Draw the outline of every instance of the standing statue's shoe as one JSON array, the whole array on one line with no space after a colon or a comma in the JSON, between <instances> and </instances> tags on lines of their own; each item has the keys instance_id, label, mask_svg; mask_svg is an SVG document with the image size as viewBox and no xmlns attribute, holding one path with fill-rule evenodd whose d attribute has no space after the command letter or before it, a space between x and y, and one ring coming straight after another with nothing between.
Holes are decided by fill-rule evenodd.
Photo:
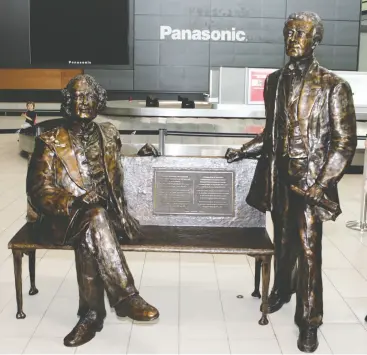
<instances>
[{"instance_id":1,"label":"standing statue's shoe","mask_svg":"<svg viewBox=\"0 0 367 355\"><path fill-rule=\"evenodd\" d=\"M300 332L297 344L299 350L303 352L310 353L315 352L318 347L317 329L316 327L307 327L305 328L300 330Z\"/></svg>"},{"instance_id":2,"label":"standing statue's shoe","mask_svg":"<svg viewBox=\"0 0 367 355\"><path fill-rule=\"evenodd\" d=\"M81 316L80 320L78 322L71 332L64 338L64 345L67 347L75 347L80 346L88 342L95 337L96 332L102 331L103 325L103 321L99 320L96 316L95 312L89 311L85 316Z\"/></svg>"},{"instance_id":3,"label":"standing statue's shoe","mask_svg":"<svg viewBox=\"0 0 367 355\"><path fill-rule=\"evenodd\" d=\"M139 321L152 321L158 318L159 314L158 310L154 307L149 305L140 295L136 294L131 296L127 299L119 303L115 308L116 314L120 317L128 317L134 320Z\"/></svg>"},{"instance_id":4,"label":"standing statue's shoe","mask_svg":"<svg viewBox=\"0 0 367 355\"><path fill-rule=\"evenodd\" d=\"M274 313L281 309L284 304L288 303L291 299L291 295L285 296L287 297L282 297L278 294L274 292L273 292L269 295L268 302L268 313Z\"/></svg>"}]
</instances>

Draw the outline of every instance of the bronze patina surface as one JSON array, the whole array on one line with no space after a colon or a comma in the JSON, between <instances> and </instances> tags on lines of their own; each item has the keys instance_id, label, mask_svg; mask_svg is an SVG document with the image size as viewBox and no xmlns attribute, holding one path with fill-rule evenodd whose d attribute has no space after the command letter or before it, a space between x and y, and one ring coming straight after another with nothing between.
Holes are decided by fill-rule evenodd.
<instances>
[{"instance_id":1,"label":"bronze patina surface","mask_svg":"<svg viewBox=\"0 0 367 355\"><path fill-rule=\"evenodd\" d=\"M158 318L159 314L157 309L147 303L140 297L122 251L119 247L119 238L132 239L139 234L139 222L129 214L123 188L123 171L120 154L121 143L118 130L110 123L97 124L93 121L99 112L106 106L107 93L90 75L79 75L71 80L62 92L63 98L61 109L65 119L61 126L44 133L36 138L35 149L30 161L27 178L27 192L29 204L34 209L33 218L34 233L38 238L38 242L57 245L70 245L75 251L76 266L80 300L78 314L80 318L77 324L64 340L65 346L78 346L91 340L97 331L101 331L106 313L104 301L104 291L108 296L109 302L119 316L127 316L135 320L148 321Z\"/></svg>"},{"instance_id":2,"label":"bronze patina surface","mask_svg":"<svg viewBox=\"0 0 367 355\"><path fill-rule=\"evenodd\" d=\"M348 83L333 73L319 65L314 56L314 49L322 41L324 29L322 22L317 14L309 12L292 13L287 20L284 27L285 52L290 58L285 67L269 75L265 82L264 95L266 114L266 123L264 131L240 149L228 149L226 155L229 163L245 158L259 158L258 163L250 191L247 197L248 204L263 212L271 211L274 229L275 259L274 263L275 273L274 285L269 300L269 312L275 312L290 300L292 293L296 288L297 302L295 321L300 330L298 348L305 352L314 352L318 346L317 329L322 324L323 310L321 255L322 223L329 220L335 220L341 212L338 195L337 185L353 158L357 144L356 129L356 120L352 92ZM297 284L294 288L292 276L297 262Z\"/></svg>"}]
</instances>

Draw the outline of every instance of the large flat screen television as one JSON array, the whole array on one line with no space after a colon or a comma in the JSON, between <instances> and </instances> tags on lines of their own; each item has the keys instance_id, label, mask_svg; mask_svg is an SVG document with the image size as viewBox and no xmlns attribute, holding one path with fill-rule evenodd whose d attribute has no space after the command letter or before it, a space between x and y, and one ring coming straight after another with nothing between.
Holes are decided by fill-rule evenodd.
<instances>
[{"instance_id":1,"label":"large flat screen television","mask_svg":"<svg viewBox=\"0 0 367 355\"><path fill-rule=\"evenodd\" d=\"M129 65L129 0L29 0L30 20L30 63L32 67L98 66L120 65Z\"/></svg>"}]
</instances>

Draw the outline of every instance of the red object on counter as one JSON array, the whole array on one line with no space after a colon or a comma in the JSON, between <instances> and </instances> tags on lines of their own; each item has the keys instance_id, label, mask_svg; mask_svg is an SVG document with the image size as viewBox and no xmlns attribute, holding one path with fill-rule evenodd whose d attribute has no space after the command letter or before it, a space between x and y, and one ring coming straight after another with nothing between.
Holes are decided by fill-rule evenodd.
<instances>
[{"instance_id":1,"label":"red object on counter","mask_svg":"<svg viewBox=\"0 0 367 355\"><path fill-rule=\"evenodd\" d=\"M263 95L264 88L266 77L274 71L273 69L251 69L249 74L250 78L249 87L250 95L249 100L249 104L259 104L264 102Z\"/></svg>"}]
</instances>

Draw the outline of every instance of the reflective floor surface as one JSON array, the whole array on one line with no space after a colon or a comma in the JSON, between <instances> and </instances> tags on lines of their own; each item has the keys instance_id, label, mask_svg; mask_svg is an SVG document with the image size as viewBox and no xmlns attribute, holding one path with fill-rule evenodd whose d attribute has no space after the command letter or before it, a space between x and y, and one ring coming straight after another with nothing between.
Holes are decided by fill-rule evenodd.
<instances>
[{"instance_id":1,"label":"reflective floor surface","mask_svg":"<svg viewBox=\"0 0 367 355\"><path fill-rule=\"evenodd\" d=\"M249 296L253 289L254 259L243 256L143 253L125 253L141 295L160 309L161 317L156 324L139 324L126 319L118 319L109 309L105 327L92 342L76 349L63 347L63 338L77 322L78 295L73 253L66 251L42 251L37 253L37 286L41 293L30 297L27 292L29 282L26 261L24 257L24 309L28 317L23 320L15 320L16 308L12 256L7 247L8 241L25 222L26 203L25 190L26 160L18 155L16 135L0 135L0 353L51 354L87 353L152 354L224 354L257 353L261 354L298 353L296 342L298 333L293 321L295 299L271 316L269 326L258 326L260 301ZM345 227L346 221L359 218L362 184L362 175L347 175L340 184L340 191L343 213L336 222L329 222L324 225L323 254L324 309L324 325L320 328L318 353L367 353L367 324L363 321L367 311L367 238ZM268 218L268 229L272 236L271 223Z\"/></svg>"}]
</instances>

